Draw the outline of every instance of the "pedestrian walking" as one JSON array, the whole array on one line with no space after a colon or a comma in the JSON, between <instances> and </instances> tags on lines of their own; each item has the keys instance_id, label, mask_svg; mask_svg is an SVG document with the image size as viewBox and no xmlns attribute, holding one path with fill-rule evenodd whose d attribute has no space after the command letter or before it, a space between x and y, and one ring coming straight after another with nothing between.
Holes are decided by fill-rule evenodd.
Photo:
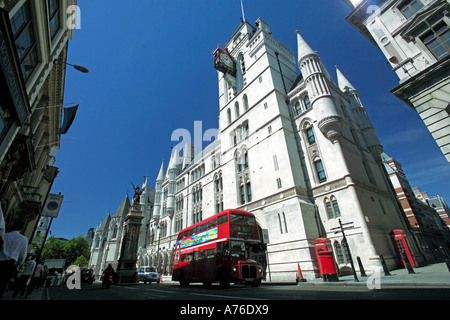
<instances>
[{"instance_id":1,"label":"pedestrian walking","mask_svg":"<svg viewBox=\"0 0 450 320\"><path fill-rule=\"evenodd\" d=\"M36 265L34 272L31 278L31 280L27 288L25 298L32 293L35 288L38 290L42 287L43 283L43 279L44 269L41 263L39 261Z\"/></svg>"},{"instance_id":2,"label":"pedestrian walking","mask_svg":"<svg viewBox=\"0 0 450 320\"><path fill-rule=\"evenodd\" d=\"M10 232L5 233L3 240L3 247L0 253L0 299L2 298L3 294L6 289L11 278L18 272L18 268L22 265L26 258L28 243L28 238L18 232L24 227L23 222L16 221L12 226Z\"/></svg>"},{"instance_id":3,"label":"pedestrian walking","mask_svg":"<svg viewBox=\"0 0 450 320\"><path fill-rule=\"evenodd\" d=\"M20 294L20 297L24 297L26 294L28 284L29 285L30 281L35 269L36 265L35 258L34 256L30 256L29 261L28 259L25 263L24 268L19 278L13 294L13 298Z\"/></svg>"}]
</instances>

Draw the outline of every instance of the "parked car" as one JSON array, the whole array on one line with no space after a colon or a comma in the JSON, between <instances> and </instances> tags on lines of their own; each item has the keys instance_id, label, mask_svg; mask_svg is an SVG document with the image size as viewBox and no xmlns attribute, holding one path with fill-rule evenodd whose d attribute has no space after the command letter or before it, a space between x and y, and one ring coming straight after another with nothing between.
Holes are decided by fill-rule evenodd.
<instances>
[{"instance_id":1,"label":"parked car","mask_svg":"<svg viewBox=\"0 0 450 320\"><path fill-rule=\"evenodd\" d=\"M143 281L145 285L146 282L152 283L150 282L155 282L159 284L160 280L160 275L157 271L156 267L148 266L143 266L139 268L138 275L138 281Z\"/></svg>"},{"instance_id":2,"label":"parked car","mask_svg":"<svg viewBox=\"0 0 450 320\"><path fill-rule=\"evenodd\" d=\"M95 278L93 273L93 269L81 269L81 282L84 283L92 284L94 282Z\"/></svg>"}]
</instances>

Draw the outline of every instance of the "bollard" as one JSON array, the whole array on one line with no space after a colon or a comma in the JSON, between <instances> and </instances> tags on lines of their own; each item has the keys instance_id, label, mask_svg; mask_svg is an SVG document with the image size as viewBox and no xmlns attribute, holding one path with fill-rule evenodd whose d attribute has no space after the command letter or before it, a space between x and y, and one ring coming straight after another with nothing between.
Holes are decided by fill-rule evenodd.
<instances>
[{"instance_id":1,"label":"bollard","mask_svg":"<svg viewBox=\"0 0 450 320\"><path fill-rule=\"evenodd\" d=\"M359 267L361 275L361 277L367 277L366 272L365 274L365 270L362 264L361 260L359 256L357 256L357 260Z\"/></svg>"},{"instance_id":2,"label":"bollard","mask_svg":"<svg viewBox=\"0 0 450 320\"><path fill-rule=\"evenodd\" d=\"M410 263L409 259L406 254L404 250L401 253L405 264L409 274L415 274L415 273Z\"/></svg>"},{"instance_id":3,"label":"bollard","mask_svg":"<svg viewBox=\"0 0 450 320\"><path fill-rule=\"evenodd\" d=\"M379 256L381 260L383 269L384 271L384 275L387 276L391 276L390 272L389 271L383 256L380 254Z\"/></svg>"}]
</instances>

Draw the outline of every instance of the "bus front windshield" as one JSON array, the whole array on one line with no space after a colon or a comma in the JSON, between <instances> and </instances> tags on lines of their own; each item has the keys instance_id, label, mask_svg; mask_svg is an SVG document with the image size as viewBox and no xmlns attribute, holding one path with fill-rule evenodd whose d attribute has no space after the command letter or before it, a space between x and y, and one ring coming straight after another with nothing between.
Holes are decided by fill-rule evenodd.
<instances>
[{"instance_id":1,"label":"bus front windshield","mask_svg":"<svg viewBox=\"0 0 450 320\"><path fill-rule=\"evenodd\" d=\"M230 246L231 244L231 256L238 257L245 257L247 252L246 249L245 242L241 241L231 241Z\"/></svg>"}]
</instances>

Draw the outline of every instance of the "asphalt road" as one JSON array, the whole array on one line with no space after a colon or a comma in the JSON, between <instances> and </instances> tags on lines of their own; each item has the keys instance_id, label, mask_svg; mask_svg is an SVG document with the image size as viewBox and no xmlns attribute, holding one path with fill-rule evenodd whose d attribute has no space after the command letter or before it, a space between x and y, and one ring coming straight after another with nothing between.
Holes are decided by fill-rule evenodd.
<instances>
[{"instance_id":1,"label":"asphalt road","mask_svg":"<svg viewBox=\"0 0 450 320\"><path fill-rule=\"evenodd\" d=\"M75 314L105 319L124 317L164 315L167 319L230 319L243 318L247 320L256 319L274 319L279 320L281 316L291 318L309 314L313 311L322 318L340 316L369 317L376 316L384 318L401 317L417 317L417 309L441 313L443 300L450 300L450 288L417 287L413 286L392 287L370 290L366 286L326 285L315 285L304 283L297 285L262 285L257 288L241 285L232 285L224 290L217 285L207 288L199 284L192 284L188 287L182 287L177 283L170 282L157 284L133 284L112 286L108 289L102 289L100 282L92 285L82 284L81 289L68 289L64 284L56 287L44 288L25 299L7 297L4 310L11 310L24 315L36 316L36 310L44 310L47 315L60 315L65 318ZM32 305L24 308L23 303Z\"/></svg>"},{"instance_id":2,"label":"asphalt road","mask_svg":"<svg viewBox=\"0 0 450 320\"><path fill-rule=\"evenodd\" d=\"M197 300L210 300L259 301L272 300L285 301L308 300L426 300L450 300L450 288L414 287L390 287L371 290L364 286L317 286L305 284L295 285L262 285L257 288L241 285L232 285L228 288L224 289L214 285L210 288L204 287L200 284L192 284L188 287L182 287L175 283L148 284L144 283L112 286L108 289L102 289L98 282L91 285L83 284L81 289L70 290L64 285L46 288L41 292L40 299L45 300L184 300L188 301Z\"/></svg>"}]
</instances>

